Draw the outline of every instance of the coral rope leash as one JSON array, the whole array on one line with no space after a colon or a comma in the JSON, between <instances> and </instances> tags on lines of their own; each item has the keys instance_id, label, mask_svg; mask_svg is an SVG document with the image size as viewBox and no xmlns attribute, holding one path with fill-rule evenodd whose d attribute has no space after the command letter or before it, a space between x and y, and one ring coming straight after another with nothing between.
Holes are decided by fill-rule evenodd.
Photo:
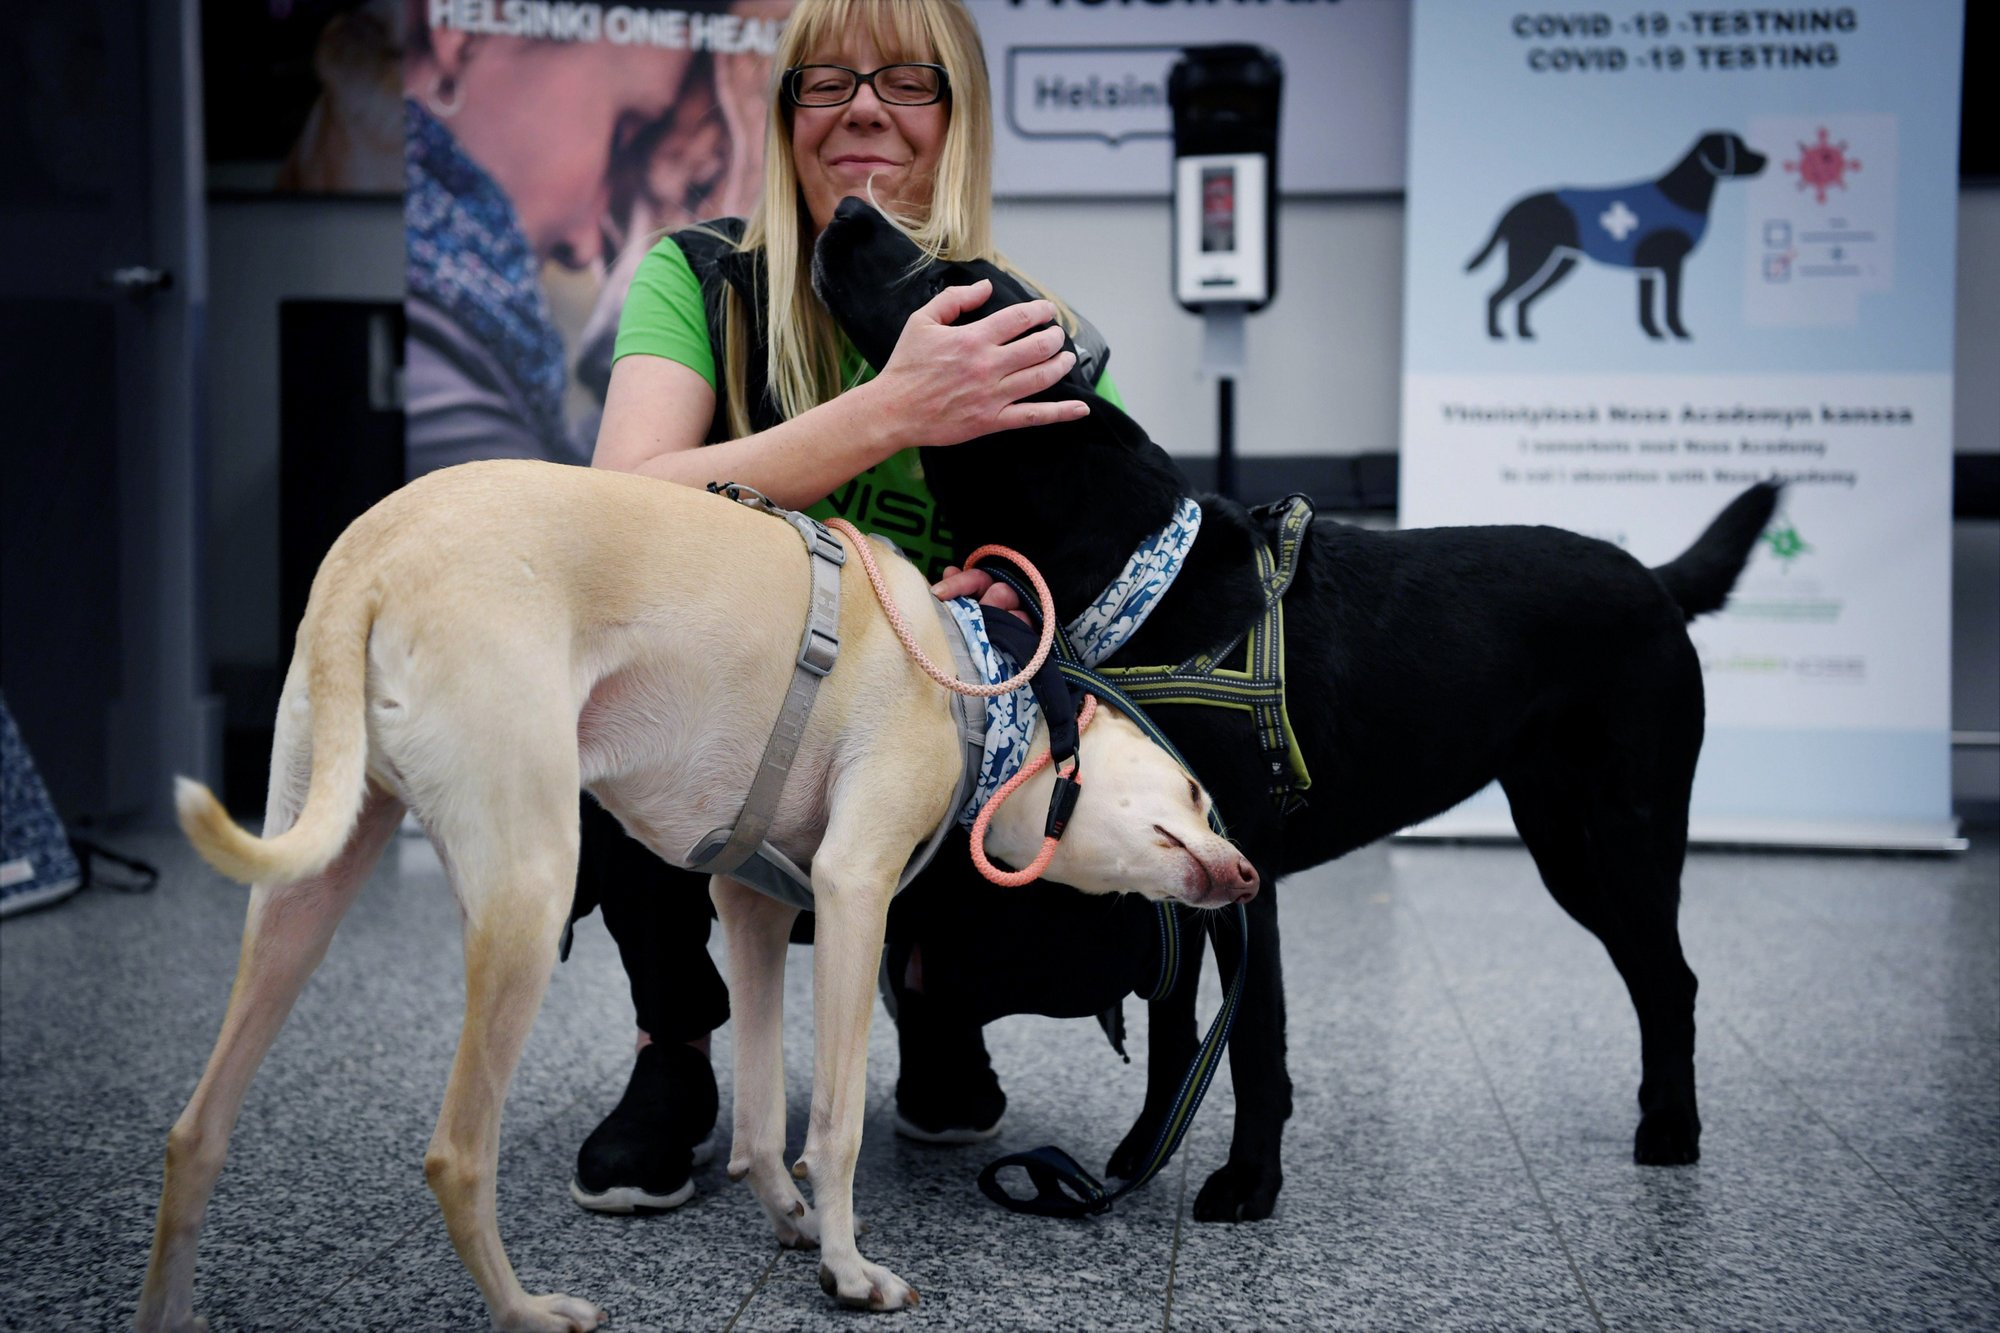
<instances>
[{"instance_id":1,"label":"coral rope leash","mask_svg":"<svg viewBox=\"0 0 2000 1333\"><path fill-rule=\"evenodd\" d=\"M1025 687L1042 667L1054 644L1056 619L1052 595L1039 572L1019 553L1001 545L984 545L968 555L965 566L968 570L990 555L1005 558L1022 571L1031 582L1041 611L1039 644L1031 659L1013 678L992 684L961 681L936 666L920 648L885 584L866 538L849 522L835 518L825 525L849 538L895 634L915 663L933 680L951 692L990 699ZM994 812L1011 794L1050 762L1053 752L1046 750L1009 779L981 808L971 831L971 858L983 876L997 885L1014 888L1033 882L1043 874L1052 859L1081 782L1078 762L1072 757L1068 773L1058 770L1057 788L1043 845L1031 863L1017 871L1001 870L984 853L985 834ZM1086 693L1078 719L1078 735L1093 722L1099 701Z\"/></svg>"},{"instance_id":2,"label":"coral rope leash","mask_svg":"<svg viewBox=\"0 0 2000 1333\"><path fill-rule=\"evenodd\" d=\"M1055 852L1069 807L1074 806L1074 795L1069 795L1063 808L1052 805L1051 827L1038 854L1026 868L1011 872L1000 869L989 860L984 851L985 833L994 811L1020 786L1031 778L1050 762L1052 753L1046 749L1006 782L979 811L971 832L971 856L975 865L987 880L1004 887L1017 887L1034 881L1045 871ZM1094 719L1098 704L1096 696L1086 695L1078 717L1079 736ZM1068 773L1058 772L1058 803L1065 802L1063 782L1080 789L1079 765L1073 761Z\"/></svg>"},{"instance_id":3,"label":"coral rope leash","mask_svg":"<svg viewBox=\"0 0 2000 1333\"><path fill-rule=\"evenodd\" d=\"M1053 597L1041 575L1020 554L1004 546L990 545L980 547L967 558L965 568L969 569L988 556L1003 556L1017 565L1029 576L1042 611L1042 625L1038 647L1030 662L1011 679L991 684L978 684L958 680L937 667L920 648L884 582L865 537L849 522L836 518L825 521L827 526L849 537L897 637L918 666L932 679L953 692L990 699L1026 687L1046 660L1054 642L1055 620Z\"/></svg>"}]
</instances>

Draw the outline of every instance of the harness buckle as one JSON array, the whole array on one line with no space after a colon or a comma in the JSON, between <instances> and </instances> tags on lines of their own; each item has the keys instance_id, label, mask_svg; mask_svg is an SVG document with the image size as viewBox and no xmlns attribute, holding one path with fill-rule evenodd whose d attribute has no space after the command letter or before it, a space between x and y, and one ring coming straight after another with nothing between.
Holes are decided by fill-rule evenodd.
<instances>
[{"instance_id":1,"label":"harness buckle","mask_svg":"<svg viewBox=\"0 0 2000 1333\"><path fill-rule=\"evenodd\" d=\"M839 636L825 631L815 626L809 626L796 660L798 667L820 677L828 675L834 666L840 646Z\"/></svg>"},{"instance_id":2,"label":"harness buckle","mask_svg":"<svg viewBox=\"0 0 2000 1333\"><path fill-rule=\"evenodd\" d=\"M846 559L846 549L839 539L825 525L814 523L811 540L812 544L811 554L816 558L825 560L837 567L844 566Z\"/></svg>"}]
</instances>

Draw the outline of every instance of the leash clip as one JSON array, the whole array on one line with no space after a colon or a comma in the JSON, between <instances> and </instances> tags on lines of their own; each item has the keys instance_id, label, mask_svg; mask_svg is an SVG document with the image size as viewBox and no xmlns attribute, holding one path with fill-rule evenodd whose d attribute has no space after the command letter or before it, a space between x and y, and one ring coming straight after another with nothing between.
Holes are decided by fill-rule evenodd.
<instances>
[{"instance_id":1,"label":"leash clip","mask_svg":"<svg viewBox=\"0 0 2000 1333\"><path fill-rule=\"evenodd\" d=\"M755 488L742 483L710 481L705 486L706 491L753 508L759 508L774 513L784 512L775 502Z\"/></svg>"},{"instance_id":2,"label":"leash clip","mask_svg":"<svg viewBox=\"0 0 2000 1333\"><path fill-rule=\"evenodd\" d=\"M1045 825L1045 837L1060 840L1080 798L1080 783L1073 768L1070 774L1057 773Z\"/></svg>"}]
</instances>

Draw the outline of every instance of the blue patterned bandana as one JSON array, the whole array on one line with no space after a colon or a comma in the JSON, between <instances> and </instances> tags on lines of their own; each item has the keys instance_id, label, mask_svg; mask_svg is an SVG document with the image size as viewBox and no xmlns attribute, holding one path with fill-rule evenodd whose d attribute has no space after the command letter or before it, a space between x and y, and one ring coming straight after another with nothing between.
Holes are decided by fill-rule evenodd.
<instances>
[{"instance_id":1,"label":"blue patterned bandana","mask_svg":"<svg viewBox=\"0 0 2000 1333\"><path fill-rule=\"evenodd\" d=\"M541 289L539 267L511 201L487 173L466 155L446 127L416 101L405 99L406 261L408 291L440 307L503 366L529 416L525 424L544 440L550 459L571 460L575 454L564 423L565 352Z\"/></svg>"},{"instance_id":2,"label":"blue patterned bandana","mask_svg":"<svg viewBox=\"0 0 2000 1333\"><path fill-rule=\"evenodd\" d=\"M1194 499L1184 497L1168 525L1140 545L1119 575L1096 600L1065 628L1083 664L1095 667L1129 641L1173 583L1200 530L1201 512ZM1030 689L1024 688L987 700L987 726L984 755L971 800L959 816L959 824L968 830L987 801L1025 762L1040 710ZM944 603L960 627L973 663L982 670L985 683L998 683L1020 669L995 650L986 632L982 611L972 598L958 598Z\"/></svg>"},{"instance_id":3,"label":"blue patterned bandana","mask_svg":"<svg viewBox=\"0 0 2000 1333\"><path fill-rule=\"evenodd\" d=\"M1121 572L1098 598L1066 627L1069 639L1085 666L1095 667L1128 642L1170 587L1196 539L1201 521L1201 509L1191 497L1184 497L1166 526L1139 546Z\"/></svg>"}]
</instances>

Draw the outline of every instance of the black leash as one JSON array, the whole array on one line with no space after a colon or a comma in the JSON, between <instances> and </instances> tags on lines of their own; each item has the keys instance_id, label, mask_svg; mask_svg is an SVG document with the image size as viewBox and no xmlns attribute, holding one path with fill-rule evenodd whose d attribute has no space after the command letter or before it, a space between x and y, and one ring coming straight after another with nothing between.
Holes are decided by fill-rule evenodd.
<instances>
[{"instance_id":1,"label":"black leash","mask_svg":"<svg viewBox=\"0 0 2000 1333\"><path fill-rule=\"evenodd\" d=\"M1183 1140L1221 1062L1240 1003L1249 959L1247 913L1239 903L1234 909L1243 955L1228 992L1181 1084L1168 1117L1158 1133L1139 1174L1113 1191L1064 1151L1053 1144L1003 1157L985 1166L978 1179L979 1188L992 1201L1010 1211L1041 1216L1075 1218L1106 1213L1117 1200L1144 1186L1167 1165ZM1031 1197L1016 1197L999 1181L1000 1173L1011 1168L1023 1169L1036 1193ZM1210 913L1212 924L1222 913Z\"/></svg>"},{"instance_id":2,"label":"black leash","mask_svg":"<svg viewBox=\"0 0 2000 1333\"><path fill-rule=\"evenodd\" d=\"M1117 1200L1144 1186L1167 1165L1183 1140L1220 1064L1239 1006L1249 964L1248 914L1240 903L1234 911L1241 949L1239 966L1223 1002L1182 1081L1171 1108L1138 1174L1114 1191L1054 1144L996 1159L981 1171L977 1185L990 1200L1012 1212L1072 1218L1106 1213ZM1114 684L1078 661L1062 627L1057 625L1051 658L1064 680L1121 709L1186 771L1193 771L1160 729ZM1164 998L1178 980L1181 949L1177 916L1169 904L1159 902L1162 960L1160 980L1149 1001ZM1036 616L1034 596L1017 574L998 561L982 565L1019 592L1031 618ZM1035 1191L1032 1197L1017 1197L1000 1183L1000 1173L1011 1168L1023 1169ZM1228 836L1218 812L1211 806L1209 822L1218 835ZM1208 913L1208 928L1214 936L1221 912Z\"/></svg>"}]
</instances>

